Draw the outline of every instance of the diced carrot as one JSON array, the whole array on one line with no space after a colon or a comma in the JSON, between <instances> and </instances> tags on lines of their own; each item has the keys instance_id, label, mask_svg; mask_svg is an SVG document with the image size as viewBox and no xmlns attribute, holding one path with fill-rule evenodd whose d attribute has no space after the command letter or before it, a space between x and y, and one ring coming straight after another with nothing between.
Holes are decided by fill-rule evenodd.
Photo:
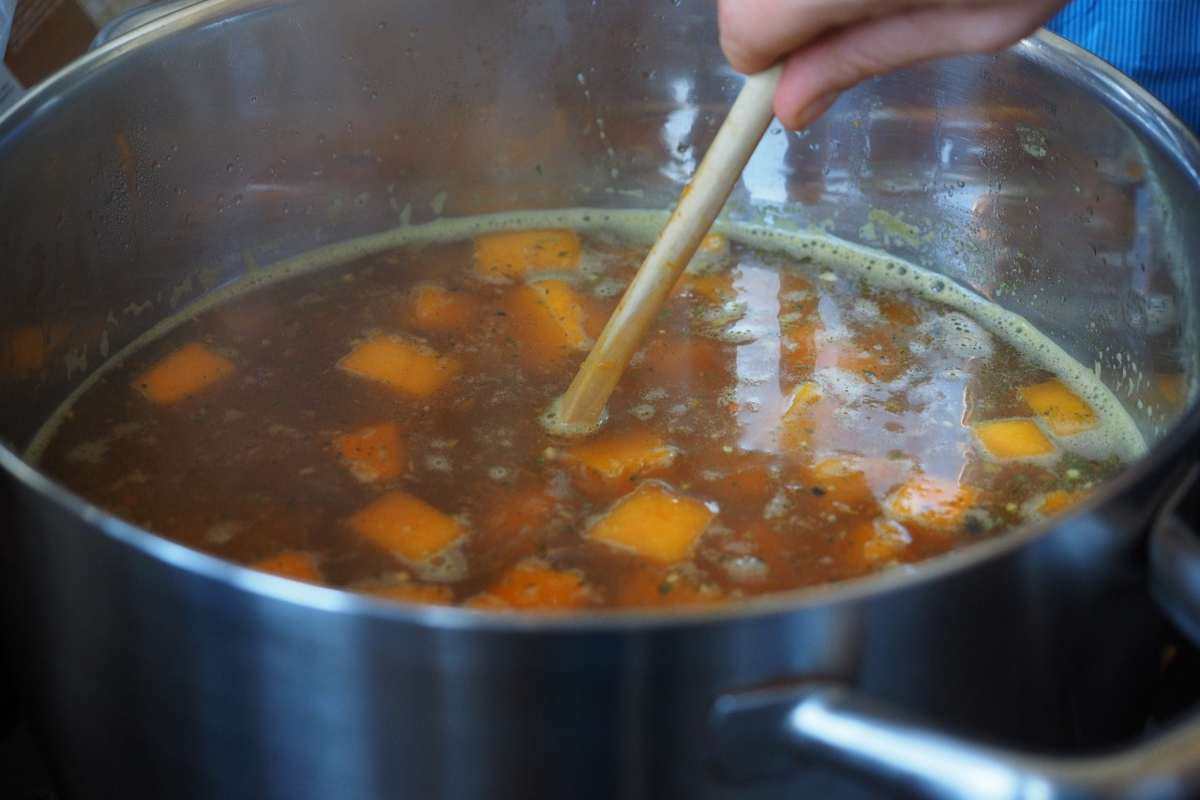
<instances>
[{"instance_id":1,"label":"diced carrot","mask_svg":"<svg viewBox=\"0 0 1200 800\"><path fill-rule=\"evenodd\" d=\"M857 567L874 568L886 563L895 561L907 550L912 540L910 534L898 521L878 517L863 522L852 530L847 540L850 550L850 559Z\"/></svg>"},{"instance_id":2,"label":"diced carrot","mask_svg":"<svg viewBox=\"0 0 1200 800\"><path fill-rule=\"evenodd\" d=\"M585 328L585 310L582 300L572 287L559 280L547 280L517 287L509 293L506 304L514 335L518 340L522 364L528 368L546 368L561 364L564 359L585 352L591 343Z\"/></svg>"},{"instance_id":3,"label":"diced carrot","mask_svg":"<svg viewBox=\"0 0 1200 800\"><path fill-rule=\"evenodd\" d=\"M353 432L337 436L334 440L335 448L350 471L360 481L367 483L394 479L408 469L407 451L400 437L398 425L389 422L363 427Z\"/></svg>"},{"instance_id":4,"label":"diced carrot","mask_svg":"<svg viewBox=\"0 0 1200 800\"><path fill-rule=\"evenodd\" d=\"M689 577L671 572L667 567L647 563L638 568L627 569L622 572L615 602L618 607L675 607L718 603L722 598L722 592L716 585L698 584Z\"/></svg>"},{"instance_id":5,"label":"diced carrot","mask_svg":"<svg viewBox=\"0 0 1200 800\"><path fill-rule=\"evenodd\" d=\"M922 475L912 478L889 496L886 507L892 517L903 523L914 523L932 531L949 532L961 526L967 511L975 504L979 492L969 485Z\"/></svg>"},{"instance_id":6,"label":"diced carrot","mask_svg":"<svg viewBox=\"0 0 1200 800\"><path fill-rule=\"evenodd\" d=\"M260 560L249 565L253 569L296 580L313 583L321 583L321 576L314 557L308 553L293 551L287 551L271 557Z\"/></svg>"},{"instance_id":7,"label":"diced carrot","mask_svg":"<svg viewBox=\"0 0 1200 800\"><path fill-rule=\"evenodd\" d=\"M609 486L625 485L635 478L667 468L674 462L676 451L657 435L647 429L638 428L614 434L607 434L570 446L563 451L564 460L585 470L588 478L594 478Z\"/></svg>"},{"instance_id":8,"label":"diced carrot","mask_svg":"<svg viewBox=\"0 0 1200 800\"><path fill-rule=\"evenodd\" d=\"M673 295L688 295L702 298L710 303L719 304L734 298L733 278L730 271L719 271L710 273L694 275L685 273L673 289Z\"/></svg>"},{"instance_id":9,"label":"diced carrot","mask_svg":"<svg viewBox=\"0 0 1200 800\"><path fill-rule=\"evenodd\" d=\"M785 452L808 448L817 425L817 421L811 412L814 405L822 399L823 394L819 385L811 381L807 381L800 384L792 391L781 419L779 445Z\"/></svg>"},{"instance_id":10,"label":"diced carrot","mask_svg":"<svg viewBox=\"0 0 1200 800\"><path fill-rule=\"evenodd\" d=\"M1063 513L1082 501L1086 496L1086 492L1059 490L1049 491L1044 497L1038 509L1039 513L1047 516L1051 516Z\"/></svg>"},{"instance_id":11,"label":"diced carrot","mask_svg":"<svg viewBox=\"0 0 1200 800\"><path fill-rule=\"evenodd\" d=\"M676 494L663 484L647 481L620 500L586 532L591 539L634 552L652 560L668 563L677 562L688 557L697 541L711 522L714 514L705 504L692 498Z\"/></svg>"},{"instance_id":12,"label":"diced carrot","mask_svg":"<svg viewBox=\"0 0 1200 800\"><path fill-rule=\"evenodd\" d=\"M457 520L410 494L397 490L386 493L349 518L348 525L359 534L383 549L408 562L424 561L445 550L462 538L464 532Z\"/></svg>"},{"instance_id":13,"label":"diced carrot","mask_svg":"<svg viewBox=\"0 0 1200 800\"><path fill-rule=\"evenodd\" d=\"M479 306L477 298L463 291L451 291L437 284L421 284L413 288L409 296L408 309L409 323L416 329L426 333L445 333L466 331L477 317Z\"/></svg>"},{"instance_id":14,"label":"diced carrot","mask_svg":"<svg viewBox=\"0 0 1200 800\"><path fill-rule=\"evenodd\" d=\"M441 356L426 346L389 335L376 335L358 345L338 363L339 368L350 373L382 384L400 393L419 398L428 397L438 391L461 372L462 364L453 356Z\"/></svg>"},{"instance_id":15,"label":"diced carrot","mask_svg":"<svg viewBox=\"0 0 1200 800\"><path fill-rule=\"evenodd\" d=\"M592 604L592 595L582 575L575 571L554 569L535 559L528 559L507 570L482 594L468 601L467 605L477 608L543 610L561 610L578 608Z\"/></svg>"},{"instance_id":16,"label":"diced carrot","mask_svg":"<svg viewBox=\"0 0 1200 800\"><path fill-rule=\"evenodd\" d=\"M1070 436L1090 429L1096 426L1097 420L1092 408L1058 379L1052 379L1025 387L1019 391L1028 406L1049 425L1051 431L1060 436Z\"/></svg>"},{"instance_id":17,"label":"diced carrot","mask_svg":"<svg viewBox=\"0 0 1200 800\"><path fill-rule=\"evenodd\" d=\"M48 325L31 325L19 327L8 332L0 337L0 374L14 374L19 377L39 372L48 365L50 356L65 340L71 328L68 324L55 323Z\"/></svg>"},{"instance_id":18,"label":"diced carrot","mask_svg":"<svg viewBox=\"0 0 1200 800\"><path fill-rule=\"evenodd\" d=\"M578 268L581 251L581 242L577 234L570 230L529 230L490 234L478 237L474 243L474 265L477 276L489 281L508 281L520 278L531 272L572 270Z\"/></svg>"},{"instance_id":19,"label":"diced carrot","mask_svg":"<svg viewBox=\"0 0 1200 800\"><path fill-rule=\"evenodd\" d=\"M193 342L170 354L134 380L133 385L152 402L163 405L170 405L193 395L226 378L234 372L235 366L231 361L215 353L201 343Z\"/></svg>"},{"instance_id":20,"label":"diced carrot","mask_svg":"<svg viewBox=\"0 0 1200 800\"><path fill-rule=\"evenodd\" d=\"M429 584L410 582L401 582L397 583L358 588L356 590L372 596L395 601L419 604L434 605L448 605L453 603L454 597L453 592L447 585Z\"/></svg>"},{"instance_id":21,"label":"diced carrot","mask_svg":"<svg viewBox=\"0 0 1200 800\"><path fill-rule=\"evenodd\" d=\"M851 505L867 505L875 502L875 496L857 459L846 457L831 457L815 463L811 469L811 482L817 496L825 497Z\"/></svg>"},{"instance_id":22,"label":"diced carrot","mask_svg":"<svg viewBox=\"0 0 1200 800\"><path fill-rule=\"evenodd\" d=\"M1054 446L1033 421L1026 419L1003 419L977 423L973 427L974 434L988 454L999 459L1011 459L1043 456L1054 452Z\"/></svg>"}]
</instances>

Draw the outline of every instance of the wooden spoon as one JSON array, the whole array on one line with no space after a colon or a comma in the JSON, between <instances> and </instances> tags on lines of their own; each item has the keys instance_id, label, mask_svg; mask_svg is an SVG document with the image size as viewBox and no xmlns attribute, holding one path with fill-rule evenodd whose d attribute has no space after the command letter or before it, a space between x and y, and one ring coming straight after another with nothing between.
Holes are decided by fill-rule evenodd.
<instances>
[{"instance_id":1,"label":"wooden spoon","mask_svg":"<svg viewBox=\"0 0 1200 800\"><path fill-rule=\"evenodd\" d=\"M677 281L716 218L773 117L772 102L782 69L778 65L748 78L689 184L684 188L675 209L566 392L549 408L542 421L552 433L565 436L585 435L596 430L603 422L605 406L620 378Z\"/></svg>"}]
</instances>

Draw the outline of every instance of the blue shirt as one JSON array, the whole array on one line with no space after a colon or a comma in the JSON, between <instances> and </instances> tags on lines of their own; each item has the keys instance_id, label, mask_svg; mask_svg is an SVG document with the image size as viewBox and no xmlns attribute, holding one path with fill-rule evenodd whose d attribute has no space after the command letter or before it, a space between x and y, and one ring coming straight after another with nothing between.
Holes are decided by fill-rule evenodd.
<instances>
[{"instance_id":1,"label":"blue shirt","mask_svg":"<svg viewBox=\"0 0 1200 800\"><path fill-rule=\"evenodd\" d=\"M1168 107L1195 131L1200 131L1200 0L1074 0L1048 24L1048 28L1101 57L1132 78Z\"/></svg>"}]
</instances>

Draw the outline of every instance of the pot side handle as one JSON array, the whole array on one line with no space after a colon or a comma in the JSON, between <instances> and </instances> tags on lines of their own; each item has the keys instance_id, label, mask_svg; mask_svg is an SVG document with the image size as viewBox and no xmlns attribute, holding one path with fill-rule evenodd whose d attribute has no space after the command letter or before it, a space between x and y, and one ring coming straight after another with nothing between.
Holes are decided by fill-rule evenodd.
<instances>
[{"instance_id":1,"label":"pot side handle","mask_svg":"<svg viewBox=\"0 0 1200 800\"><path fill-rule=\"evenodd\" d=\"M904 717L838 683L812 682L785 687L730 693L718 699L711 717L712 763L719 777L736 783L791 771L799 762L833 768L922 797L943 800L1009 799L1048 800L1119 797L1159 800L1200 796L1200 713L1195 713L1162 735L1116 752L1096 756L1061 758L1027 754L972 741ZM1200 645L1200 540L1179 514L1181 504L1200 480L1200 465L1193 465L1160 512L1150 534L1150 586L1159 604L1186 635Z\"/></svg>"},{"instance_id":2,"label":"pot side handle","mask_svg":"<svg viewBox=\"0 0 1200 800\"><path fill-rule=\"evenodd\" d=\"M158 0L160 1L137 6L116 16L101 28L88 49L94 50L122 36L170 14L197 4L204 0Z\"/></svg>"},{"instance_id":3,"label":"pot side handle","mask_svg":"<svg viewBox=\"0 0 1200 800\"><path fill-rule=\"evenodd\" d=\"M1135 797L1142 800L1195 797L1200 789L1200 714L1153 740L1116 753L1094 757L1056 758L1020 753L960 738L904 717L844 687L823 682L725 695L716 702L711 721L712 742L711 763L719 779L736 784L765 779L801 764L830 768L914 796L944 800L1058 800L1107 797Z\"/></svg>"},{"instance_id":4,"label":"pot side handle","mask_svg":"<svg viewBox=\"0 0 1200 800\"><path fill-rule=\"evenodd\" d=\"M1192 466L1179 488L1173 494L1150 534L1149 562L1150 566L1150 587L1155 599L1167 615L1192 642L1200 647L1200 539L1179 511L1184 499L1192 492L1196 491L1200 469L1199 464Z\"/></svg>"}]
</instances>

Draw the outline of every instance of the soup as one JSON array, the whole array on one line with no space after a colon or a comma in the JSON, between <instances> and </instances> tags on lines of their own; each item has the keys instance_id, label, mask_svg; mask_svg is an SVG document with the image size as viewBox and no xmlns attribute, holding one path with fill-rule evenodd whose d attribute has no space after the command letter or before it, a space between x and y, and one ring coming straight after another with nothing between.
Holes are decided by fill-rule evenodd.
<instances>
[{"instance_id":1,"label":"soup","mask_svg":"<svg viewBox=\"0 0 1200 800\"><path fill-rule=\"evenodd\" d=\"M603 428L587 438L555 439L539 418L569 381L646 252L636 216L580 212L520 229L521 219L482 221L473 236L446 233L357 250L343 248L192 309L101 369L48 425L30 453L48 473L101 508L187 546L279 575L397 600L499 610L548 610L712 604L896 569L1066 510L1141 450L1139 434L1107 390L1027 324L915 266L830 241L735 228L708 237L613 396Z\"/></svg>"}]
</instances>

